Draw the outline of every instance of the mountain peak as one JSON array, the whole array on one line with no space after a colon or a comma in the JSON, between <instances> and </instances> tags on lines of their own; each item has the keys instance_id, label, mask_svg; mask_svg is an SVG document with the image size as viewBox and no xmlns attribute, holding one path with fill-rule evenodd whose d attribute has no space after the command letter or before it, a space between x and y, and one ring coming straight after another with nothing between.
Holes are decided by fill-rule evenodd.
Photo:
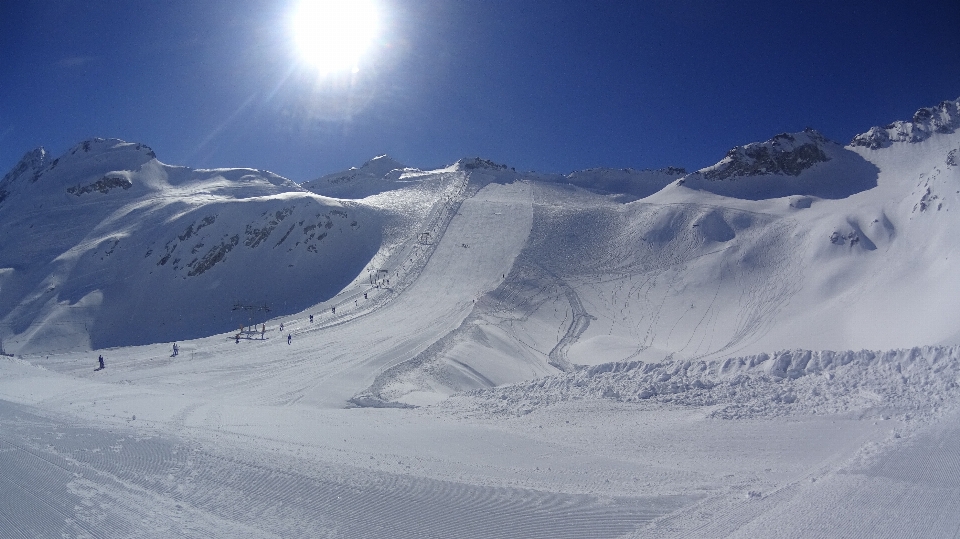
<instances>
[{"instance_id":1,"label":"mountain peak","mask_svg":"<svg viewBox=\"0 0 960 539\"><path fill-rule=\"evenodd\" d=\"M359 172L381 177L394 170L407 168L406 166L385 154L373 158L367 161L358 168L351 168L350 172Z\"/></svg>"},{"instance_id":2,"label":"mountain peak","mask_svg":"<svg viewBox=\"0 0 960 539\"><path fill-rule=\"evenodd\" d=\"M493 170L509 170L508 166L504 164L499 164L489 160L478 157L471 157L467 158L463 158L457 161L454 166L456 170L465 171L480 169Z\"/></svg>"},{"instance_id":3,"label":"mountain peak","mask_svg":"<svg viewBox=\"0 0 960 539\"><path fill-rule=\"evenodd\" d=\"M654 193L688 173L683 167L670 167L653 170L638 170L630 168L615 169L611 168L592 168L573 172L562 178L567 182L573 185L601 193L627 195L637 198L643 198Z\"/></svg>"},{"instance_id":4,"label":"mountain peak","mask_svg":"<svg viewBox=\"0 0 960 539\"><path fill-rule=\"evenodd\" d=\"M383 180L398 179L403 171L408 169L405 165L385 154L373 158L367 161L359 167L352 167L346 170L325 175L319 178L301 183L301 187L318 194L338 198L363 198L389 189L389 184ZM395 178L390 175L392 171L398 171Z\"/></svg>"},{"instance_id":5,"label":"mountain peak","mask_svg":"<svg viewBox=\"0 0 960 539\"><path fill-rule=\"evenodd\" d=\"M831 142L816 130L808 128L801 132L795 133L781 133L764 142L752 143L732 148L722 160L716 164L697 171L709 180L722 180L742 176L754 176L772 174L795 176L816 164L830 159L824 151L824 147Z\"/></svg>"},{"instance_id":6,"label":"mountain peak","mask_svg":"<svg viewBox=\"0 0 960 539\"><path fill-rule=\"evenodd\" d=\"M32 182L36 182L39 178L44 168L49 160L49 155L43 147L39 147L25 153L18 163L0 180L0 203L10 195L12 185L22 177L27 177Z\"/></svg>"},{"instance_id":7,"label":"mountain peak","mask_svg":"<svg viewBox=\"0 0 960 539\"><path fill-rule=\"evenodd\" d=\"M856 152L831 141L815 130L808 128L799 133L781 133L764 142L753 143L731 149L720 162L683 177L678 183L694 190L701 190L724 196L750 200L759 200L801 195L832 199L843 198L877 186L878 168Z\"/></svg>"},{"instance_id":8,"label":"mountain peak","mask_svg":"<svg viewBox=\"0 0 960 539\"><path fill-rule=\"evenodd\" d=\"M145 156L151 159L156 159L156 154L147 144L128 142L120 139L112 138L101 138L97 137L83 141L74 146L63 155L58 158L58 160L69 159L75 156L79 157L85 154L94 154L111 152L120 153L129 153L131 152Z\"/></svg>"},{"instance_id":9,"label":"mountain peak","mask_svg":"<svg viewBox=\"0 0 960 539\"><path fill-rule=\"evenodd\" d=\"M876 149L888 147L897 142L917 143L927 139L936 133L952 133L960 127L960 98L952 101L942 101L938 106L919 109L909 121L898 121L882 126L874 126L866 132L853 138L850 145Z\"/></svg>"},{"instance_id":10,"label":"mountain peak","mask_svg":"<svg viewBox=\"0 0 960 539\"><path fill-rule=\"evenodd\" d=\"M43 147L39 147L25 153L18 163L0 180L0 187L5 185L28 172L33 174L31 180L36 181L42 168L47 165L49 155Z\"/></svg>"}]
</instances>

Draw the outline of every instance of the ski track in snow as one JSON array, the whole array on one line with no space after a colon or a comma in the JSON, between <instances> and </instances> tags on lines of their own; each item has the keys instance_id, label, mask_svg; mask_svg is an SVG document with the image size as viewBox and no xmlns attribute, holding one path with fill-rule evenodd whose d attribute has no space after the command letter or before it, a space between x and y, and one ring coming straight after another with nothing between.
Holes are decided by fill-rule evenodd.
<instances>
[{"instance_id":1,"label":"ski track in snow","mask_svg":"<svg viewBox=\"0 0 960 539\"><path fill-rule=\"evenodd\" d=\"M171 537L279 537L298 536L379 537L618 537L690 501L688 496L660 496L646 499L563 494L512 488L482 487L408 476L339 468L325 469L302 464L295 469L265 465L253 460L214 454L196 445L136 434L128 429L104 430L66 425L38 416L19 406L0 401L4 409L0 453L4 483L15 487L0 508L0 520L8 523L3 530L23 536L113 537L118 536Z\"/></svg>"}]
</instances>

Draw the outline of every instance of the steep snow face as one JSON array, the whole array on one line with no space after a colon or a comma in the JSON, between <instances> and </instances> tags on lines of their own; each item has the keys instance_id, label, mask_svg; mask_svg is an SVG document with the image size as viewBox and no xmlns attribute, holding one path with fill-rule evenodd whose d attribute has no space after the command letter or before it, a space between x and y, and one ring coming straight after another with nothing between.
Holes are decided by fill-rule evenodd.
<instances>
[{"instance_id":1,"label":"steep snow face","mask_svg":"<svg viewBox=\"0 0 960 539\"><path fill-rule=\"evenodd\" d=\"M301 187L315 193L336 198L353 199L359 199L391 190L405 187L407 182L401 182L405 175L415 175L418 171L407 167L386 155L382 155L368 161L360 167L326 175L320 178L302 183Z\"/></svg>"},{"instance_id":2,"label":"steep snow face","mask_svg":"<svg viewBox=\"0 0 960 539\"><path fill-rule=\"evenodd\" d=\"M753 143L731 149L725 158L716 164L700 170L681 179L681 184L689 188L705 191L725 196L750 200L777 198L794 195L805 195L823 198L843 198L876 186L878 169L859 155L827 139L817 132L809 129L799 133L782 133L763 143Z\"/></svg>"},{"instance_id":3,"label":"steep snow face","mask_svg":"<svg viewBox=\"0 0 960 539\"><path fill-rule=\"evenodd\" d=\"M938 106L919 109L910 121L897 121L881 127L873 127L865 133L855 136L849 145L873 149L886 148L897 142L917 143L926 140L936 133L947 134L955 132L960 126L960 98L953 101L943 101Z\"/></svg>"},{"instance_id":4,"label":"steep snow face","mask_svg":"<svg viewBox=\"0 0 960 539\"><path fill-rule=\"evenodd\" d=\"M6 350L23 353L139 344L203 336L232 329L287 312L294 312L331 296L356 277L379 248L386 211L316 196L273 174L247 169L193 170L160 164L148 147L109 138L83 142L41 168L29 163L44 164L40 154L5 181L20 184L0 204L0 222L6 238L0 248L0 327Z\"/></svg>"}]
</instances>

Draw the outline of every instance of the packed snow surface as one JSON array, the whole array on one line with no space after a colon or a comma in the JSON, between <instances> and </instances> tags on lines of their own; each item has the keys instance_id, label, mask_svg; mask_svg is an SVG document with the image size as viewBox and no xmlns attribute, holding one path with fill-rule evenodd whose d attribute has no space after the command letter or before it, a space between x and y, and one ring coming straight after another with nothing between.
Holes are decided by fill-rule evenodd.
<instances>
[{"instance_id":1,"label":"packed snow surface","mask_svg":"<svg viewBox=\"0 0 960 539\"><path fill-rule=\"evenodd\" d=\"M955 536L960 528L960 345L960 281L954 266L960 251L960 99L919 111L911 120L871 129L844 147L809 129L734 148L714 166L690 173L674 167L653 171L594 169L559 175L522 172L482 158L466 158L438 171L409 168L386 156L300 185L265 171L246 169L193 170L161 163L150 147L113 139L86 140L56 159L40 148L30 152L0 181L0 494L0 537L852 537Z\"/></svg>"}]
</instances>

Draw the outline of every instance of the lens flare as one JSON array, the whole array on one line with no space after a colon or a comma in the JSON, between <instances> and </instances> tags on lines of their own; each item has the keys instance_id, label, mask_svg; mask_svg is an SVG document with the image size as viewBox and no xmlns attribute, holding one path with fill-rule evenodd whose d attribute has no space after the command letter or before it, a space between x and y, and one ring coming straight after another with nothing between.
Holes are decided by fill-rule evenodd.
<instances>
[{"instance_id":1,"label":"lens flare","mask_svg":"<svg viewBox=\"0 0 960 539\"><path fill-rule=\"evenodd\" d=\"M305 62L311 65L323 74L344 71L356 72L359 68L360 60L372 45L379 31L379 15L377 7L372 0L302 0L294 11L292 18L292 31L299 53Z\"/></svg>"}]
</instances>

